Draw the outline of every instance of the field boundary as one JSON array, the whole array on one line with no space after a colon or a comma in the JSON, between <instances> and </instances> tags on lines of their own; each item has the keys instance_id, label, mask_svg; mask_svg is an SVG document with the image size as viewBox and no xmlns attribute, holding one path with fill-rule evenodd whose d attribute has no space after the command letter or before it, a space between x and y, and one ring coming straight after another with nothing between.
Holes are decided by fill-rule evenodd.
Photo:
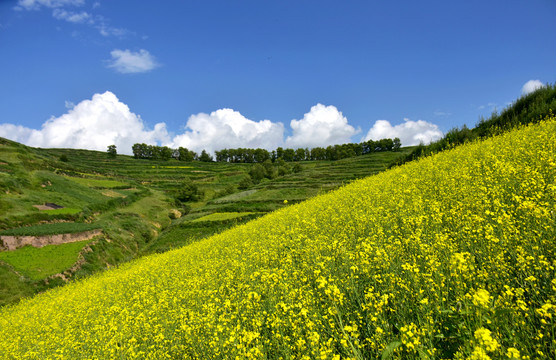
<instances>
[{"instance_id":1,"label":"field boundary","mask_svg":"<svg viewBox=\"0 0 556 360\"><path fill-rule=\"evenodd\" d=\"M103 233L101 229L96 229L88 231L76 233L69 233L38 236L16 235L4 235L0 236L0 250L9 250L7 251L15 250L24 246L29 245L39 248L48 245L55 245L93 239L92 238Z\"/></svg>"}]
</instances>

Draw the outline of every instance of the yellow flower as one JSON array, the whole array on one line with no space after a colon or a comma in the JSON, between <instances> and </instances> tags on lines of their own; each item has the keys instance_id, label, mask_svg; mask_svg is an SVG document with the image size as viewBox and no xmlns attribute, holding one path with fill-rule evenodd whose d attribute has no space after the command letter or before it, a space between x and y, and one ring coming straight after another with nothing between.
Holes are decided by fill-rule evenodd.
<instances>
[{"instance_id":1,"label":"yellow flower","mask_svg":"<svg viewBox=\"0 0 556 360\"><path fill-rule=\"evenodd\" d=\"M507 351L506 356L510 359L516 360L514 359L520 359L520 351L515 348L511 347L507 349Z\"/></svg>"},{"instance_id":2,"label":"yellow flower","mask_svg":"<svg viewBox=\"0 0 556 360\"><path fill-rule=\"evenodd\" d=\"M475 347L470 357L468 358L471 360L490 360L491 358L492 357L488 356L484 349L483 349L480 347Z\"/></svg>"},{"instance_id":3,"label":"yellow flower","mask_svg":"<svg viewBox=\"0 0 556 360\"><path fill-rule=\"evenodd\" d=\"M485 308L489 306L490 300L490 295L488 291L483 289L480 289L476 291L476 292L473 296L473 300L472 298L473 303L477 306L485 307Z\"/></svg>"},{"instance_id":4,"label":"yellow flower","mask_svg":"<svg viewBox=\"0 0 556 360\"><path fill-rule=\"evenodd\" d=\"M490 352L495 351L499 346L498 342L494 339L492 338L490 330L483 328L479 328L481 329L476 330L474 334L475 339L477 340L479 344L481 344L484 349Z\"/></svg>"}]
</instances>

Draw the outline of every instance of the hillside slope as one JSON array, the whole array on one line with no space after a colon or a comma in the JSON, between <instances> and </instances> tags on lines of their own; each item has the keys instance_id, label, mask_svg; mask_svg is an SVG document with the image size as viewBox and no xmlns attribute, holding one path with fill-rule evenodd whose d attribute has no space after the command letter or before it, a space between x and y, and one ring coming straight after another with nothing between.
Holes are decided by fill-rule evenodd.
<instances>
[{"instance_id":1,"label":"hillside slope","mask_svg":"<svg viewBox=\"0 0 556 360\"><path fill-rule=\"evenodd\" d=\"M462 128L453 128L440 139L427 145L422 144L416 148L404 158L396 163L401 164L451 148L458 145L478 139L483 139L509 131L515 127L539 122L554 111L556 111L556 85L547 84L533 92L522 96L515 101L499 113L495 111L488 119L481 118L479 122L471 129L464 125Z\"/></svg>"},{"instance_id":2,"label":"hillside slope","mask_svg":"<svg viewBox=\"0 0 556 360\"><path fill-rule=\"evenodd\" d=\"M145 254L162 252L194 242L284 206L284 200L294 203L335 188L344 183L382 171L393 162L409 153L410 149L375 153L337 161L305 161L294 164L271 164L275 174L270 180L266 178L242 192L237 188L252 168L253 164L189 162L173 160L144 160L122 155L110 158L106 152L69 149L37 149L0 138L0 306L16 302L21 298L76 278L85 276ZM43 248L13 250L9 253L1 252L4 235L39 236L84 231L92 226L103 230L103 234L90 241L85 241L72 245L53 245ZM198 195L186 203L175 201L180 191L189 186L199 188ZM53 204L60 209L50 209L45 204ZM61 232L52 232L54 227Z\"/></svg>"},{"instance_id":3,"label":"hillside slope","mask_svg":"<svg viewBox=\"0 0 556 360\"><path fill-rule=\"evenodd\" d=\"M468 144L350 184L339 190L278 211L215 236L174 251L146 257L78 283L59 288L0 311L0 353L9 358L269 358L463 358L556 358L554 322L556 315L556 234L554 209L556 200L556 118L480 142Z\"/></svg>"}]
</instances>

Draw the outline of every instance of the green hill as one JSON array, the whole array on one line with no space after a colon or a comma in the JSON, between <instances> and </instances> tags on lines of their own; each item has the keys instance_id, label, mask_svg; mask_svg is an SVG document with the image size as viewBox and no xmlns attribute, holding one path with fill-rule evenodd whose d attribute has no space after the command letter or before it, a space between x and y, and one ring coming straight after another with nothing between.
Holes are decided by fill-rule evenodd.
<instances>
[{"instance_id":1,"label":"green hill","mask_svg":"<svg viewBox=\"0 0 556 360\"><path fill-rule=\"evenodd\" d=\"M556 358L553 323L556 315L556 233L554 208L556 204L556 120L553 116L542 123L520 128L481 142L475 142L354 182L337 190L274 212L246 224L176 250L139 259L80 282L72 283L0 310L0 353L9 358L318 358L323 359L404 358Z\"/></svg>"},{"instance_id":2,"label":"green hill","mask_svg":"<svg viewBox=\"0 0 556 360\"><path fill-rule=\"evenodd\" d=\"M0 139L0 237L15 235L43 236L84 231L91 227L103 229L103 235L77 245L57 246L55 250L48 248L15 250L9 254L0 253L0 306L75 278L86 276L98 271L149 253L162 252L188 244L283 207L286 199L291 204L338 187L344 183L382 171L395 161L410 152L407 148L397 152L384 152L336 161L308 161L285 165L286 174L252 184L242 190L237 189L254 165L246 164L215 163L141 160L122 155L110 159L105 152L67 149L35 149L4 139ZM197 190L195 197L185 202L177 202L176 198L190 185ZM49 208L44 204L51 204L56 208Z\"/></svg>"},{"instance_id":3,"label":"green hill","mask_svg":"<svg viewBox=\"0 0 556 360\"><path fill-rule=\"evenodd\" d=\"M487 138L510 130L518 126L540 122L548 115L556 110L556 85L547 84L533 92L523 96L518 99L499 113L495 112L487 119L481 118L474 128L469 128L465 125L461 128L456 128L452 129L441 139L427 145L423 144L417 147L404 158L392 166L397 165L439 152L470 141Z\"/></svg>"}]
</instances>

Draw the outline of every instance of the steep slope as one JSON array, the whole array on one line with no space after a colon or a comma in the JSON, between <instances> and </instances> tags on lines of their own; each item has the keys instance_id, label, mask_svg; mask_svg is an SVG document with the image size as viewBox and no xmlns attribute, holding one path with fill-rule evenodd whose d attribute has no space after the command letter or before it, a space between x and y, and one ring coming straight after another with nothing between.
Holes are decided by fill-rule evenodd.
<instances>
[{"instance_id":1,"label":"steep slope","mask_svg":"<svg viewBox=\"0 0 556 360\"><path fill-rule=\"evenodd\" d=\"M397 164L405 163L419 158L425 156L445 150L476 139L482 139L508 131L518 126L537 123L556 110L556 85L547 85L519 98L499 113L494 112L490 118L486 119L482 118L475 127L469 128L465 125L461 128L455 128L446 133L443 138L428 145L423 144L417 147L409 154L404 158L397 162Z\"/></svg>"},{"instance_id":2,"label":"steep slope","mask_svg":"<svg viewBox=\"0 0 556 360\"><path fill-rule=\"evenodd\" d=\"M9 358L313 358L482 358L556 357L553 322L556 315L556 234L554 209L556 200L556 118L480 142L471 143L353 183L339 190L281 210L182 249L141 259L78 283L59 288L0 311L0 353Z\"/></svg>"}]
</instances>

